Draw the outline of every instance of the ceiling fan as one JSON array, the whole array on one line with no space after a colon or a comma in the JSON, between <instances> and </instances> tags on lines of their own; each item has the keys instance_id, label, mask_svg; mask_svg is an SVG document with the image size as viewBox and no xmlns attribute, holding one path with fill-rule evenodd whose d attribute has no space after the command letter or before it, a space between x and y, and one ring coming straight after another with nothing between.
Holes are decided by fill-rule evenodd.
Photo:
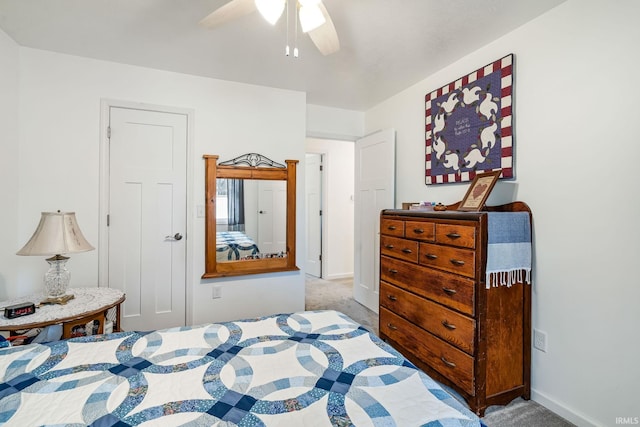
<instances>
[{"instance_id":1,"label":"ceiling fan","mask_svg":"<svg viewBox=\"0 0 640 427\"><path fill-rule=\"evenodd\" d=\"M321 0L231 0L201 20L200 25L209 28L217 27L258 10L263 17L274 26L286 9L288 12L288 2L295 2L296 12L303 33L307 33L320 52L324 55L332 54L340 49L339 39L334 25L328 12ZM294 56L297 56L297 47L294 51ZM287 55L290 46L287 45Z\"/></svg>"}]
</instances>

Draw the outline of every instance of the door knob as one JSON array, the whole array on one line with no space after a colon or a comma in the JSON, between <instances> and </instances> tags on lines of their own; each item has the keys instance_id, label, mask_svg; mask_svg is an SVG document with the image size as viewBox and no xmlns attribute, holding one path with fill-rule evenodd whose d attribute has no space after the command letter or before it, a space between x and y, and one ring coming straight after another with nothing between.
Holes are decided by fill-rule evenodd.
<instances>
[{"instance_id":1,"label":"door knob","mask_svg":"<svg viewBox=\"0 0 640 427\"><path fill-rule=\"evenodd\" d=\"M165 237L165 239L178 241L182 239L183 236L179 233L177 233L173 236L169 236L171 235Z\"/></svg>"}]
</instances>

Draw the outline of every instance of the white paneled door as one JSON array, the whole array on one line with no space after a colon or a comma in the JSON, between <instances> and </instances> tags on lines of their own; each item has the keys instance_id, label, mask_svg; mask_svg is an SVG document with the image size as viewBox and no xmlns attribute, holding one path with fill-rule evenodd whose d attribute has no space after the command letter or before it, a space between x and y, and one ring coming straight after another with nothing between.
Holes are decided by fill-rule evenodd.
<instances>
[{"instance_id":1,"label":"white paneled door","mask_svg":"<svg viewBox=\"0 0 640 427\"><path fill-rule=\"evenodd\" d=\"M381 209L394 208L395 198L395 130L389 129L380 131L356 141L355 152L355 226L354 230L355 244L354 273L354 299L378 314L379 308L379 221Z\"/></svg>"},{"instance_id":2,"label":"white paneled door","mask_svg":"<svg viewBox=\"0 0 640 427\"><path fill-rule=\"evenodd\" d=\"M183 114L116 107L111 106L109 113L110 138L108 143L109 171L108 271L109 287L123 290L127 294L122 310L122 329L127 330L147 330L185 325L186 255L186 203L187 115Z\"/></svg>"},{"instance_id":3,"label":"white paneled door","mask_svg":"<svg viewBox=\"0 0 640 427\"><path fill-rule=\"evenodd\" d=\"M306 241L307 245L306 256L306 273L316 277L321 277L322 271L321 259L322 249L322 202L322 154L312 153L306 153L305 176L306 221L307 225Z\"/></svg>"},{"instance_id":4,"label":"white paneled door","mask_svg":"<svg viewBox=\"0 0 640 427\"><path fill-rule=\"evenodd\" d=\"M286 242L286 220L287 192L286 181L266 180L260 180L258 183L258 246L261 253L271 253L286 252L287 247Z\"/></svg>"}]
</instances>

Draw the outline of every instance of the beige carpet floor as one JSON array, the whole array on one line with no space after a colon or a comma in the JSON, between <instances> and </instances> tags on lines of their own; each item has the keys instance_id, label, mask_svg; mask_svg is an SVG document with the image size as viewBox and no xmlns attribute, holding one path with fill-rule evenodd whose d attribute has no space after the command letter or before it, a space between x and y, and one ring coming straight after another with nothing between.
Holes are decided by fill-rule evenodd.
<instances>
[{"instance_id":1,"label":"beige carpet floor","mask_svg":"<svg viewBox=\"0 0 640 427\"><path fill-rule=\"evenodd\" d=\"M324 310L329 309L338 311L345 314L378 336L378 315L353 299L352 286L353 282L352 278L328 281L306 275L305 310Z\"/></svg>"},{"instance_id":2,"label":"beige carpet floor","mask_svg":"<svg viewBox=\"0 0 640 427\"><path fill-rule=\"evenodd\" d=\"M353 298L352 286L353 282L351 278L331 281L321 279L306 275L306 291L305 306L307 310L323 310L330 309L342 312L372 332L378 335L378 318L377 314L358 303ZM487 409L483 422L489 427L570 427L574 425L532 400L527 401L519 397L505 406L492 406ZM449 391L455 396L455 391L445 387ZM460 401L464 403L462 397L456 396Z\"/></svg>"}]
</instances>

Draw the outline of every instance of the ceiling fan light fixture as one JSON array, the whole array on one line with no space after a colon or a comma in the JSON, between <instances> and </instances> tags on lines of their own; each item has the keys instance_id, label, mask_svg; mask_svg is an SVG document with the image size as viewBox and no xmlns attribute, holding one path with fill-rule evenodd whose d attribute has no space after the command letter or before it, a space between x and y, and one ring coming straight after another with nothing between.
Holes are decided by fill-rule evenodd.
<instances>
[{"instance_id":1,"label":"ceiling fan light fixture","mask_svg":"<svg viewBox=\"0 0 640 427\"><path fill-rule=\"evenodd\" d=\"M299 18L301 26L302 32L306 33L315 29L325 23L325 18L321 10L317 5L318 1L316 5L304 4L302 1L299 11Z\"/></svg>"},{"instance_id":2,"label":"ceiling fan light fixture","mask_svg":"<svg viewBox=\"0 0 640 427\"><path fill-rule=\"evenodd\" d=\"M275 25L283 13L286 5L286 0L255 0L256 7L265 20L271 24L271 25Z\"/></svg>"},{"instance_id":3,"label":"ceiling fan light fixture","mask_svg":"<svg viewBox=\"0 0 640 427\"><path fill-rule=\"evenodd\" d=\"M298 2L300 5L301 6L309 6L311 7L318 6L320 2L321 4L321 0L298 0Z\"/></svg>"}]
</instances>

